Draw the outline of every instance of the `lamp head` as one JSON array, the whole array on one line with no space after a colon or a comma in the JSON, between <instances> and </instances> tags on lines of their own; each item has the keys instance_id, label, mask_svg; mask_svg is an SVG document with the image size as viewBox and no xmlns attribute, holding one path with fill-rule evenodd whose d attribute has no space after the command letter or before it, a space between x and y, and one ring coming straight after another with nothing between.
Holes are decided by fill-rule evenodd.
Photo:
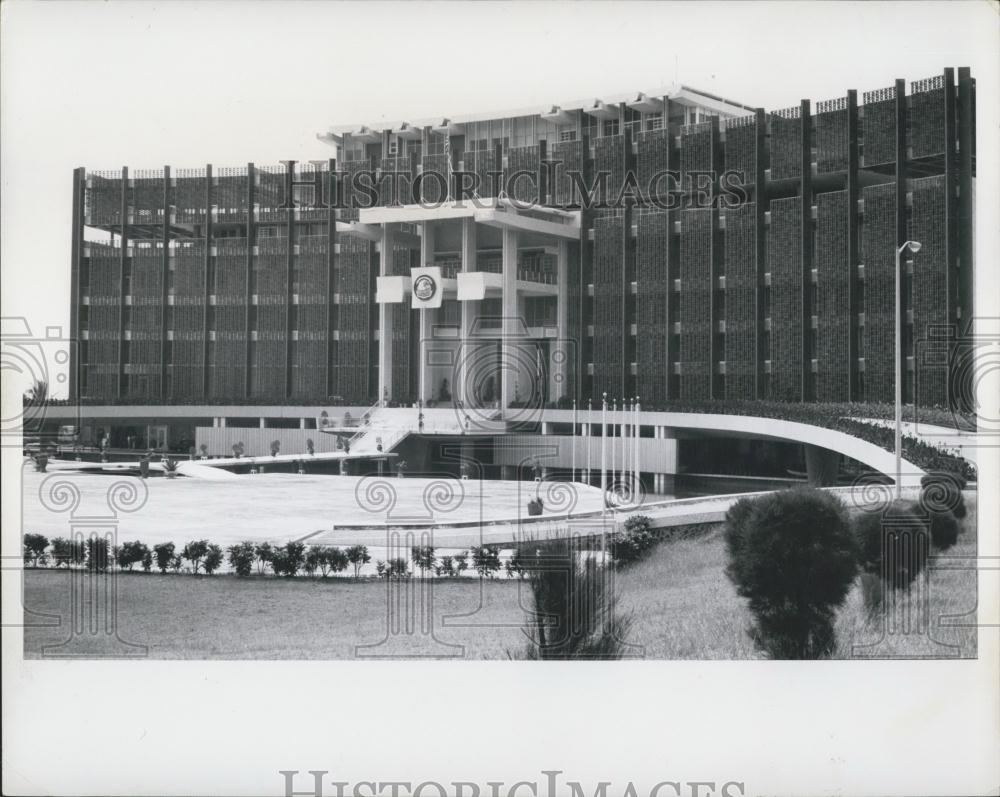
<instances>
[{"instance_id":1,"label":"lamp head","mask_svg":"<svg viewBox=\"0 0 1000 797\"><path fill-rule=\"evenodd\" d=\"M921 242L913 241L908 241L907 244L910 251L915 254L919 252L922 246Z\"/></svg>"}]
</instances>

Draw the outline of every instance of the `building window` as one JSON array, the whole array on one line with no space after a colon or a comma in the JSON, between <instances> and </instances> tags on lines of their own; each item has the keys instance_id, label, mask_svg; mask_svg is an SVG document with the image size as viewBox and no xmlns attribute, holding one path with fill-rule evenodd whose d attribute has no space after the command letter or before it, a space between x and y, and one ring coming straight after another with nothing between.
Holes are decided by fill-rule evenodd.
<instances>
[{"instance_id":1,"label":"building window","mask_svg":"<svg viewBox=\"0 0 1000 797\"><path fill-rule=\"evenodd\" d=\"M602 130L602 136L606 137L611 136L619 135L619 119L607 119L603 121Z\"/></svg>"},{"instance_id":2,"label":"building window","mask_svg":"<svg viewBox=\"0 0 1000 797\"><path fill-rule=\"evenodd\" d=\"M658 130L663 128L663 113L661 112L648 114L646 117L646 131Z\"/></svg>"},{"instance_id":3,"label":"building window","mask_svg":"<svg viewBox=\"0 0 1000 797\"><path fill-rule=\"evenodd\" d=\"M575 129L565 129L560 131L560 135L559 140L562 142L568 142L575 141L577 137Z\"/></svg>"}]
</instances>

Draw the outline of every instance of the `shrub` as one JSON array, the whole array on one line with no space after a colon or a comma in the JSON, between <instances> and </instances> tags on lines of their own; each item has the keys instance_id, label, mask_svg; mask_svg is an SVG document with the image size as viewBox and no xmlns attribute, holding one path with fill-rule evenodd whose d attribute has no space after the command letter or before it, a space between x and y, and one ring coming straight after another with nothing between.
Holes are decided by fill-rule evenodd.
<instances>
[{"instance_id":1,"label":"shrub","mask_svg":"<svg viewBox=\"0 0 1000 797\"><path fill-rule=\"evenodd\" d=\"M422 576L426 576L427 572L433 570L437 559L434 546L427 545L425 546L413 546L411 549L411 558L415 566L421 570Z\"/></svg>"},{"instance_id":2,"label":"shrub","mask_svg":"<svg viewBox=\"0 0 1000 797\"><path fill-rule=\"evenodd\" d=\"M386 563L386 577L397 580L409 577L410 573L407 560L402 557L388 559Z\"/></svg>"},{"instance_id":3,"label":"shrub","mask_svg":"<svg viewBox=\"0 0 1000 797\"><path fill-rule=\"evenodd\" d=\"M631 515L625 521L621 531L614 532L609 542L609 548L612 558L617 565L624 566L638 562L645 558L652 550L660 539L656 533L651 529L651 519L645 515Z\"/></svg>"},{"instance_id":4,"label":"shrub","mask_svg":"<svg viewBox=\"0 0 1000 797\"><path fill-rule=\"evenodd\" d=\"M204 571L210 576L219 568L223 561L223 551L217 544L210 544L207 549L204 557L203 564Z\"/></svg>"},{"instance_id":5,"label":"shrub","mask_svg":"<svg viewBox=\"0 0 1000 797\"><path fill-rule=\"evenodd\" d=\"M442 556L435 568L435 573L437 576L454 577L456 574L454 567L454 561L453 557L449 555Z\"/></svg>"},{"instance_id":6,"label":"shrub","mask_svg":"<svg viewBox=\"0 0 1000 797\"><path fill-rule=\"evenodd\" d=\"M305 545L300 542L290 541L282 547L273 549L271 564L272 569L276 575L295 576L302 567L305 561Z\"/></svg>"},{"instance_id":7,"label":"shrub","mask_svg":"<svg viewBox=\"0 0 1000 797\"><path fill-rule=\"evenodd\" d=\"M127 542L114 548L114 557L119 569L132 571L134 565L141 562L144 556L149 553L147 546L139 541Z\"/></svg>"},{"instance_id":8,"label":"shrub","mask_svg":"<svg viewBox=\"0 0 1000 797\"><path fill-rule=\"evenodd\" d=\"M376 560L376 572L378 577L381 578L385 577L386 573L386 563L381 560Z\"/></svg>"},{"instance_id":9,"label":"shrub","mask_svg":"<svg viewBox=\"0 0 1000 797\"><path fill-rule=\"evenodd\" d=\"M758 647L773 658L790 659L818 658L829 653L835 644L833 618L835 609L843 603L857 570L857 546L844 507L837 498L823 491L809 488L797 488L750 499L750 506L737 504L727 515L724 531L729 562L725 572L741 596L747 598L755 620L751 633Z\"/></svg>"},{"instance_id":10,"label":"shrub","mask_svg":"<svg viewBox=\"0 0 1000 797\"><path fill-rule=\"evenodd\" d=\"M515 547L504 564L505 571L508 578L521 577L525 576L525 558L521 551L520 547Z\"/></svg>"},{"instance_id":11,"label":"shrub","mask_svg":"<svg viewBox=\"0 0 1000 797\"><path fill-rule=\"evenodd\" d=\"M246 541L230 546L227 550L227 556L230 565L238 577L247 577L251 575L252 570L256 557L256 549L254 543L250 541Z\"/></svg>"},{"instance_id":12,"label":"shrub","mask_svg":"<svg viewBox=\"0 0 1000 797\"><path fill-rule=\"evenodd\" d=\"M277 456L280 451L280 440L275 440L271 441L270 448L271 456Z\"/></svg>"},{"instance_id":13,"label":"shrub","mask_svg":"<svg viewBox=\"0 0 1000 797\"><path fill-rule=\"evenodd\" d=\"M69 567L74 564L82 564L85 560L85 547L83 541L79 539L70 539L58 537L51 540L52 550L52 555L56 568L65 565Z\"/></svg>"},{"instance_id":14,"label":"shrub","mask_svg":"<svg viewBox=\"0 0 1000 797\"><path fill-rule=\"evenodd\" d=\"M175 546L173 542L154 544L153 551L157 568L163 573L171 566L171 562L174 557Z\"/></svg>"},{"instance_id":15,"label":"shrub","mask_svg":"<svg viewBox=\"0 0 1000 797\"><path fill-rule=\"evenodd\" d=\"M967 512L962 491L967 487L966 479L959 473L943 471L933 471L925 474L921 479L921 503L927 510L949 511L958 519L962 519L966 516Z\"/></svg>"},{"instance_id":16,"label":"shrub","mask_svg":"<svg viewBox=\"0 0 1000 797\"><path fill-rule=\"evenodd\" d=\"M318 547L319 555L318 564L322 577L326 577L330 574L344 571L347 567L349 563L347 553L338 547Z\"/></svg>"},{"instance_id":17,"label":"shrub","mask_svg":"<svg viewBox=\"0 0 1000 797\"><path fill-rule=\"evenodd\" d=\"M86 560L87 568L93 572L105 572L108 568L110 559L108 542L105 537L97 536L92 536L86 539Z\"/></svg>"},{"instance_id":18,"label":"shrub","mask_svg":"<svg viewBox=\"0 0 1000 797\"><path fill-rule=\"evenodd\" d=\"M36 568L43 558L46 550L49 545L49 539L43 535L32 533L25 533L23 536L23 551L25 564L30 564Z\"/></svg>"},{"instance_id":19,"label":"shrub","mask_svg":"<svg viewBox=\"0 0 1000 797\"><path fill-rule=\"evenodd\" d=\"M960 524L953 513L945 511L930 513L929 518L931 545L940 551L945 551L956 545L960 532Z\"/></svg>"},{"instance_id":20,"label":"shrub","mask_svg":"<svg viewBox=\"0 0 1000 797\"><path fill-rule=\"evenodd\" d=\"M526 619L524 630L530 642L521 656L527 659L621 659L627 650L626 639L633 623L632 615L622 616L617 611L617 597L611 588L607 571L591 557L581 561L578 548L571 540L556 540L540 544L526 560L533 607Z\"/></svg>"},{"instance_id":21,"label":"shrub","mask_svg":"<svg viewBox=\"0 0 1000 797\"><path fill-rule=\"evenodd\" d=\"M193 573L197 574L201 566L201 560L205 557L208 552L208 544L207 540L200 540L196 541L192 541L186 544L182 552L181 556L192 563Z\"/></svg>"},{"instance_id":22,"label":"shrub","mask_svg":"<svg viewBox=\"0 0 1000 797\"><path fill-rule=\"evenodd\" d=\"M854 532L859 548L859 561L864 572L878 577L884 589L908 589L926 565L929 544L927 523L918 516L912 504L906 501L896 501L883 511L861 511L854 518ZM866 600L871 606L871 596L866 595Z\"/></svg>"},{"instance_id":23,"label":"shrub","mask_svg":"<svg viewBox=\"0 0 1000 797\"><path fill-rule=\"evenodd\" d=\"M275 550L268 541L255 546L254 551L257 561L258 573L262 574L267 566L272 564Z\"/></svg>"},{"instance_id":24,"label":"shrub","mask_svg":"<svg viewBox=\"0 0 1000 797\"><path fill-rule=\"evenodd\" d=\"M347 560L353 568L354 578L358 579L361 567L371 561L371 557L366 546L362 545L353 545L348 548L345 553Z\"/></svg>"},{"instance_id":25,"label":"shrub","mask_svg":"<svg viewBox=\"0 0 1000 797\"><path fill-rule=\"evenodd\" d=\"M475 570L483 577L493 578L500 569L501 565L499 557L499 547L495 545L487 545L472 547L472 563Z\"/></svg>"}]
</instances>

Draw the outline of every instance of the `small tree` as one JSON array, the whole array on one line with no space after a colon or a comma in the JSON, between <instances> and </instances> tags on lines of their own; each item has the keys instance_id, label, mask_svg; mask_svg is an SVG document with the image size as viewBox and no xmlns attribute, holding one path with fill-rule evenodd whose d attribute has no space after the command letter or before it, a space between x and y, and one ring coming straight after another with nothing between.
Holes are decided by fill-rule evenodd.
<instances>
[{"instance_id":1,"label":"small tree","mask_svg":"<svg viewBox=\"0 0 1000 797\"><path fill-rule=\"evenodd\" d=\"M233 456L238 459L241 458L245 450L244 443L241 441L232 445Z\"/></svg>"},{"instance_id":2,"label":"small tree","mask_svg":"<svg viewBox=\"0 0 1000 797\"><path fill-rule=\"evenodd\" d=\"M390 558L386 563L386 573L389 578L399 580L410 577L410 573L407 560L401 556L397 558Z\"/></svg>"},{"instance_id":3,"label":"small tree","mask_svg":"<svg viewBox=\"0 0 1000 797\"><path fill-rule=\"evenodd\" d=\"M454 559L449 554L441 557L435 569L435 574L438 576L452 577L455 575L454 566Z\"/></svg>"},{"instance_id":4,"label":"small tree","mask_svg":"<svg viewBox=\"0 0 1000 797\"><path fill-rule=\"evenodd\" d=\"M500 570L501 566L499 555L499 547L495 545L487 545L472 547L472 564L475 570L479 573L481 577L494 578L496 573Z\"/></svg>"},{"instance_id":5,"label":"small tree","mask_svg":"<svg viewBox=\"0 0 1000 797\"><path fill-rule=\"evenodd\" d=\"M270 448L271 456L277 456L280 450L280 440L275 440L271 441Z\"/></svg>"},{"instance_id":6,"label":"small tree","mask_svg":"<svg viewBox=\"0 0 1000 797\"><path fill-rule=\"evenodd\" d=\"M327 547L320 563L321 573L324 578L329 574L345 571L348 565L348 558L346 552L338 547Z\"/></svg>"},{"instance_id":7,"label":"small tree","mask_svg":"<svg viewBox=\"0 0 1000 797\"><path fill-rule=\"evenodd\" d=\"M254 552L257 560L258 574L262 574L267 566L272 564L274 556L275 550L269 542L265 542L255 546Z\"/></svg>"},{"instance_id":8,"label":"small tree","mask_svg":"<svg viewBox=\"0 0 1000 797\"><path fill-rule=\"evenodd\" d=\"M114 548L114 558L118 565L119 569L132 571L134 565L141 562L144 556L148 553L148 549L146 545L138 541L126 542Z\"/></svg>"},{"instance_id":9,"label":"small tree","mask_svg":"<svg viewBox=\"0 0 1000 797\"><path fill-rule=\"evenodd\" d=\"M141 559L141 564L143 572L147 573L151 572L152 564L153 560L152 553L147 547Z\"/></svg>"},{"instance_id":10,"label":"small tree","mask_svg":"<svg viewBox=\"0 0 1000 797\"><path fill-rule=\"evenodd\" d=\"M424 546L413 546L411 549L411 558L415 566L420 569L422 577L426 577L427 571L433 571L435 563L437 559L434 546L426 545Z\"/></svg>"},{"instance_id":11,"label":"small tree","mask_svg":"<svg viewBox=\"0 0 1000 797\"><path fill-rule=\"evenodd\" d=\"M366 546L362 545L352 545L346 551L346 558L353 568L354 579L358 580L361 567L371 561L371 557Z\"/></svg>"},{"instance_id":12,"label":"small tree","mask_svg":"<svg viewBox=\"0 0 1000 797\"><path fill-rule=\"evenodd\" d=\"M311 456L315 454L315 450L314 446L315 446L313 439L309 438L306 441L307 453Z\"/></svg>"},{"instance_id":13,"label":"small tree","mask_svg":"<svg viewBox=\"0 0 1000 797\"><path fill-rule=\"evenodd\" d=\"M759 649L776 659L812 659L827 655L835 645L833 622L834 610L843 603L857 570L857 547L844 507L837 498L821 490L809 488L798 488L768 494L754 499L751 506L742 505L727 515L724 533L729 557L726 573L741 596L747 598L755 621L751 633Z\"/></svg>"},{"instance_id":14,"label":"small tree","mask_svg":"<svg viewBox=\"0 0 1000 797\"><path fill-rule=\"evenodd\" d=\"M208 459L208 449L207 444L202 443L199 447L201 459Z\"/></svg>"},{"instance_id":15,"label":"small tree","mask_svg":"<svg viewBox=\"0 0 1000 797\"><path fill-rule=\"evenodd\" d=\"M104 572L108 569L110 561L108 540L102 536L92 536L87 538L86 543L86 559L88 571L97 572Z\"/></svg>"},{"instance_id":16,"label":"small tree","mask_svg":"<svg viewBox=\"0 0 1000 797\"><path fill-rule=\"evenodd\" d=\"M385 577L387 572L387 567L385 562L381 560L376 560L376 572L378 577L381 578Z\"/></svg>"},{"instance_id":17,"label":"small tree","mask_svg":"<svg viewBox=\"0 0 1000 797\"><path fill-rule=\"evenodd\" d=\"M171 562L174 556L175 546L173 542L167 542L154 545L153 552L157 568L163 573L171 566Z\"/></svg>"},{"instance_id":18,"label":"small tree","mask_svg":"<svg viewBox=\"0 0 1000 797\"><path fill-rule=\"evenodd\" d=\"M302 567L305 561L305 547L304 543L290 541L284 546L273 550L271 565L275 575L284 575L292 578Z\"/></svg>"},{"instance_id":19,"label":"small tree","mask_svg":"<svg viewBox=\"0 0 1000 797\"><path fill-rule=\"evenodd\" d=\"M504 565L506 573L508 578L512 578L516 577L523 578L525 574L525 559L519 547L515 547L506 561Z\"/></svg>"},{"instance_id":20,"label":"small tree","mask_svg":"<svg viewBox=\"0 0 1000 797\"><path fill-rule=\"evenodd\" d=\"M245 541L231 546L227 550L227 556L229 564L238 577L245 577L250 576L256 556L255 546L253 542Z\"/></svg>"},{"instance_id":21,"label":"small tree","mask_svg":"<svg viewBox=\"0 0 1000 797\"><path fill-rule=\"evenodd\" d=\"M223 551L217 544L210 544L207 548L203 562L203 567L206 574L211 575L219 568L223 561Z\"/></svg>"},{"instance_id":22,"label":"small tree","mask_svg":"<svg viewBox=\"0 0 1000 797\"><path fill-rule=\"evenodd\" d=\"M32 567L37 567L45 552L49 545L49 539L43 535L31 533L25 533L23 536L23 548L25 565L30 563Z\"/></svg>"},{"instance_id":23,"label":"small tree","mask_svg":"<svg viewBox=\"0 0 1000 797\"><path fill-rule=\"evenodd\" d=\"M320 567L321 560L325 557L322 546L310 546L306 552L303 564L303 570L308 576L313 576Z\"/></svg>"},{"instance_id":24,"label":"small tree","mask_svg":"<svg viewBox=\"0 0 1000 797\"><path fill-rule=\"evenodd\" d=\"M169 561L169 566L171 570L175 573L180 572L182 565L182 557L178 554L172 554Z\"/></svg>"},{"instance_id":25,"label":"small tree","mask_svg":"<svg viewBox=\"0 0 1000 797\"><path fill-rule=\"evenodd\" d=\"M455 573L456 576L460 575L467 570L469 565L468 562L469 554L467 550L454 555Z\"/></svg>"},{"instance_id":26,"label":"small tree","mask_svg":"<svg viewBox=\"0 0 1000 797\"><path fill-rule=\"evenodd\" d=\"M193 573L197 574L201 568L202 560L208 552L208 544L207 540L199 540L197 541L192 541L186 544L181 554L183 558L191 562Z\"/></svg>"},{"instance_id":27,"label":"small tree","mask_svg":"<svg viewBox=\"0 0 1000 797\"><path fill-rule=\"evenodd\" d=\"M922 476L919 503L921 511L929 518L932 547L944 552L956 544L960 531L959 519L965 517L966 511L962 490L965 486L965 482L960 475L944 472L932 472Z\"/></svg>"},{"instance_id":28,"label":"small tree","mask_svg":"<svg viewBox=\"0 0 1000 797\"><path fill-rule=\"evenodd\" d=\"M69 567L74 561L72 548L75 541L61 537L57 537L52 539L51 543L52 547L52 555L54 563L57 568L63 566Z\"/></svg>"}]
</instances>

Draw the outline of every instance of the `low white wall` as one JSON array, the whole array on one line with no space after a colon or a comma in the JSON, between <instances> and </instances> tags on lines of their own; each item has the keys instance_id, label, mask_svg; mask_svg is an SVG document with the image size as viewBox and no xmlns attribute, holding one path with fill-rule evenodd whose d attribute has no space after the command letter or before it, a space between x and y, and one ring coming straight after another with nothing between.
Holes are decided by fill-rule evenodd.
<instances>
[{"instance_id":1,"label":"low white wall","mask_svg":"<svg viewBox=\"0 0 1000 797\"><path fill-rule=\"evenodd\" d=\"M200 454L200 445L205 444L208 448L208 454L214 456L232 456L232 446L240 441L244 444L246 456L270 455L271 451L271 442L275 440L281 441L280 454L307 453L306 440L313 439L315 452L324 453L336 451L336 436L315 430L268 428L208 427L196 427L195 434L196 440L195 444Z\"/></svg>"}]
</instances>

